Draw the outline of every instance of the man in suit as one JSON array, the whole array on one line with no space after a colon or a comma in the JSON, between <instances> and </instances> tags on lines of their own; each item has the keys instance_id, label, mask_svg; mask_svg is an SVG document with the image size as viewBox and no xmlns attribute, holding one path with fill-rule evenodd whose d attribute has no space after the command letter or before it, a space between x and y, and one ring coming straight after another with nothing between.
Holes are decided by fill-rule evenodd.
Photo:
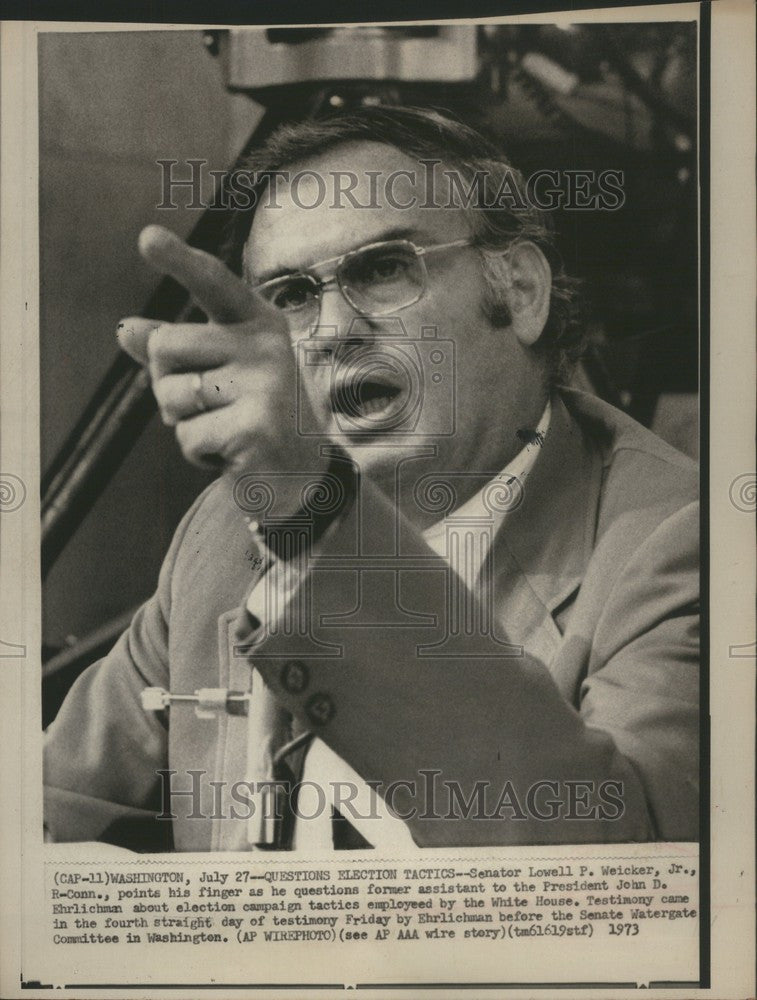
<instances>
[{"instance_id":1,"label":"man in suit","mask_svg":"<svg viewBox=\"0 0 757 1000\"><path fill-rule=\"evenodd\" d=\"M159 406L188 460L222 471L180 524L156 589L111 653L79 678L49 731L46 752L46 825L54 840L113 839L134 821L170 816L178 850L234 850L280 846L443 846L697 838L698 654L697 476L692 463L615 409L564 384L581 342L571 309L572 291L539 213L513 194L523 180L479 135L439 115L407 109L370 109L282 130L255 161L255 201L236 215L229 262L242 277L155 226L144 231L140 247L147 262L185 283L208 316L208 324L161 324L133 318L120 324L121 345L149 369ZM143 710L139 695L146 685L201 699L219 709L205 720L175 698L169 711Z\"/></svg>"}]
</instances>

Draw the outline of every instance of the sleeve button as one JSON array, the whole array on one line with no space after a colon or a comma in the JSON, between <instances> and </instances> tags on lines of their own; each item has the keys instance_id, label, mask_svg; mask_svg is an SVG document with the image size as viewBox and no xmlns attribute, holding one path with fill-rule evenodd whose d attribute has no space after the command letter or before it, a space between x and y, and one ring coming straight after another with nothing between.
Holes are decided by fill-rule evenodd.
<instances>
[{"instance_id":1,"label":"sleeve button","mask_svg":"<svg viewBox=\"0 0 757 1000\"><path fill-rule=\"evenodd\" d=\"M311 696L308 700L305 707L306 713L311 722L320 726L324 725L331 720L335 712L335 708L331 698L327 693L318 692Z\"/></svg>"}]
</instances>

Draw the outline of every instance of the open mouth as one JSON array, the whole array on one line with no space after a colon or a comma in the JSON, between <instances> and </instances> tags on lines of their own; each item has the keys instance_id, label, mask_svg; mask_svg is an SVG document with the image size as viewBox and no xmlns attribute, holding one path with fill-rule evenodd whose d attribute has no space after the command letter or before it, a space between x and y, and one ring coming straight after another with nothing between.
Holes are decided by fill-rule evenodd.
<instances>
[{"instance_id":1,"label":"open mouth","mask_svg":"<svg viewBox=\"0 0 757 1000\"><path fill-rule=\"evenodd\" d=\"M412 395L412 380L402 357L397 357L386 350L356 353L343 359L333 372L330 396L331 407L343 430L348 431L351 427L359 431L390 430L402 421L406 415L407 402Z\"/></svg>"},{"instance_id":2,"label":"open mouth","mask_svg":"<svg viewBox=\"0 0 757 1000\"><path fill-rule=\"evenodd\" d=\"M385 381L367 376L361 378L341 380L333 386L331 397L332 411L347 417L375 420L383 417L397 408L393 405L402 393L402 387Z\"/></svg>"}]
</instances>

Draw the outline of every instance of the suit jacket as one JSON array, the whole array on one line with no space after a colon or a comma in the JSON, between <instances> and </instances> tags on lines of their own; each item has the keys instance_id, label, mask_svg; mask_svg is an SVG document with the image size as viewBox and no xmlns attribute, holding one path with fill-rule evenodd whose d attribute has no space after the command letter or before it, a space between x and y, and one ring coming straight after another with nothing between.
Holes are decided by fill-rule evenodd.
<instances>
[{"instance_id":1,"label":"suit jacket","mask_svg":"<svg viewBox=\"0 0 757 1000\"><path fill-rule=\"evenodd\" d=\"M246 847L245 819L214 819L232 806L231 785L245 779L249 721L233 714L200 721L190 707L173 707L169 714L142 710L139 691L149 684L186 694L207 686L249 691L253 663L276 699L368 781L428 783L431 770L441 782L456 781L467 801L484 783L489 807L509 788L508 808L440 821L421 808L406 822L420 846L696 839L698 827L698 483L695 465L625 415L590 395L565 389L553 399L552 424L521 501L493 540L484 587L472 607L489 610L492 628L472 635L450 621L450 571L380 491L365 480L349 513L325 536L296 588L287 629L279 611L257 626L239 608L261 574L251 556L249 530L223 479L200 495L176 532L153 597L140 609L112 652L78 678L47 735L45 758L46 824L56 840L107 839L112 825L161 812L159 769L172 769L171 789L197 792L172 798L174 844L179 851L238 850ZM610 781L619 808L595 812L597 788ZM405 784L396 788L395 807L409 813L419 803Z\"/></svg>"}]
</instances>

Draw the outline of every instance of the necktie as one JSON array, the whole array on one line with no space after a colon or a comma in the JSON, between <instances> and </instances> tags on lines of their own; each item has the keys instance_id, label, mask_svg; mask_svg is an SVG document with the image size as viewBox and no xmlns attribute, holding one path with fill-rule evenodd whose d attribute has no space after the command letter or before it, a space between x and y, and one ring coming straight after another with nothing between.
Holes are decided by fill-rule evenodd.
<instances>
[{"instance_id":1,"label":"necktie","mask_svg":"<svg viewBox=\"0 0 757 1000\"><path fill-rule=\"evenodd\" d=\"M267 687L257 669L253 669L248 718L248 748L246 774L254 789L252 796L254 811L248 823L248 839L251 846L263 849L271 849L280 845L289 811L287 790L281 787L278 782L286 782L291 779L277 759L278 752L291 741L291 714L280 706Z\"/></svg>"}]
</instances>

